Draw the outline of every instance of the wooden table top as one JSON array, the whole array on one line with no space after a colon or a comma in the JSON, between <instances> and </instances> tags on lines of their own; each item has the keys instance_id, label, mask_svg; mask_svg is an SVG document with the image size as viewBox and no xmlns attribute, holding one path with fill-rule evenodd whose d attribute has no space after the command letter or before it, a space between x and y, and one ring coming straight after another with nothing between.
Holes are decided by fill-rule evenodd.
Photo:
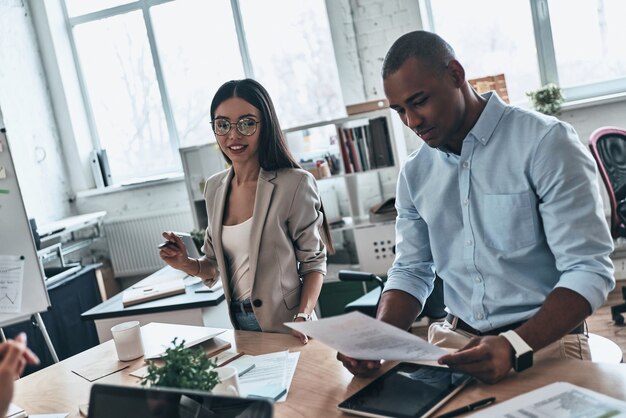
<instances>
[{"instance_id":1,"label":"wooden table top","mask_svg":"<svg viewBox=\"0 0 626 418\"><path fill-rule=\"evenodd\" d=\"M336 408L337 404L370 382L373 378L355 378L335 359L336 351L314 339L304 346L294 337L290 335L227 330L220 338L230 341L234 350L254 355L287 350L301 352L297 367L286 402L275 404L274 417L329 417L346 416ZM138 385L138 379L128 374L144 365L143 357L128 363L129 367L93 382L89 382L71 371L93 364L101 359L114 360L116 356L113 340L100 345L17 381L14 402L31 414L55 413L68 412L70 417L79 417L78 405L88 403L92 383L100 383L124 385ZM511 373L506 379L495 385L474 384L465 389L441 409L439 414L489 396L496 396L498 402L553 382L565 381L600 392L619 399L626 400L626 365L570 360L540 362L530 369L519 374ZM387 362L376 376L391 368L396 363Z\"/></svg>"}]
</instances>

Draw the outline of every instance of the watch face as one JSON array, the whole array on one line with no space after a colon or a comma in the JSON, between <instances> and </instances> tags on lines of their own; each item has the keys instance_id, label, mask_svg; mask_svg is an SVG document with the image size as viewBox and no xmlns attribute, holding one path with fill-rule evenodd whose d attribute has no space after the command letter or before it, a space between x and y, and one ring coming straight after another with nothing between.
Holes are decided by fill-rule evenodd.
<instances>
[{"instance_id":1,"label":"watch face","mask_svg":"<svg viewBox=\"0 0 626 418\"><path fill-rule=\"evenodd\" d=\"M515 356L514 361L514 369L516 372L520 372L532 366L533 362L533 351L528 351L518 356Z\"/></svg>"}]
</instances>

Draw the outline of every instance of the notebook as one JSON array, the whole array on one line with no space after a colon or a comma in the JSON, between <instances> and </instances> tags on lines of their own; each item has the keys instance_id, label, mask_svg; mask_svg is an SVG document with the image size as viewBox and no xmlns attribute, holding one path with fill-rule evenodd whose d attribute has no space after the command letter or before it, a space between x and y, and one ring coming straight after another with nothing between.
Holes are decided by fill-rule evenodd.
<instances>
[{"instance_id":1,"label":"notebook","mask_svg":"<svg viewBox=\"0 0 626 418\"><path fill-rule=\"evenodd\" d=\"M136 287L131 287L123 292L122 301L124 307L127 307L154 300L185 293L185 286L184 279L180 278L166 282Z\"/></svg>"},{"instance_id":2,"label":"notebook","mask_svg":"<svg viewBox=\"0 0 626 418\"><path fill-rule=\"evenodd\" d=\"M167 388L149 388L94 384L91 389L88 412L88 418L130 418L143 417L147 418L166 417L209 417L232 418L236 417L245 418L271 418L273 413L273 407L270 401L263 399L250 399L217 395L205 392Z\"/></svg>"}]
</instances>

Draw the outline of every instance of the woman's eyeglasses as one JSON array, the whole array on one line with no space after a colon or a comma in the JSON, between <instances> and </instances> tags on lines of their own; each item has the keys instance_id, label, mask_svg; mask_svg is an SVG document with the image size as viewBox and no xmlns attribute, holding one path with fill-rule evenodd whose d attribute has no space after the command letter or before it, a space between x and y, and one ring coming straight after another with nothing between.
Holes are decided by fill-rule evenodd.
<instances>
[{"instance_id":1,"label":"woman's eyeglasses","mask_svg":"<svg viewBox=\"0 0 626 418\"><path fill-rule=\"evenodd\" d=\"M257 130L257 126L260 122L256 121L252 118L246 117L247 118L242 118L237 121L236 124L226 119L221 118L211 121L211 125L214 133L219 136L224 136L228 134L235 124L237 131L242 135L246 136L250 136L254 134Z\"/></svg>"}]
</instances>

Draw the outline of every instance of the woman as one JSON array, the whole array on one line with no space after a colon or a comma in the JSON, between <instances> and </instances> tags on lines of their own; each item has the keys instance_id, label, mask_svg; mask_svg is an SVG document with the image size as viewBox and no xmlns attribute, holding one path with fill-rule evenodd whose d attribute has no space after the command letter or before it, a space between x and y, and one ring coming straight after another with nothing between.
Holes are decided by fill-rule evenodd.
<instances>
[{"instance_id":1,"label":"woman","mask_svg":"<svg viewBox=\"0 0 626 418\"><path fill-rule=\"evenodd\" d=\"M205 255L199 259L190 258L180 238L171 232L166 232L162 235L174 244L161 248L160 257L171 266L202 279L207 286L212 287L221 276L232 323L236 329L287 333L292 331L283 322L312 320L326 270L326 246L332 251L328 224L324 218L322 205L313 176L300 168L288 150L269 93L257 82L250 79L228 81L218 89L211 104L212 127L221 150L232 167L213 176L206 182L205 195L208 220L203 251ZM305 345L308 341L306 336L293 332Z\"/></svg>"}]
</instances>

